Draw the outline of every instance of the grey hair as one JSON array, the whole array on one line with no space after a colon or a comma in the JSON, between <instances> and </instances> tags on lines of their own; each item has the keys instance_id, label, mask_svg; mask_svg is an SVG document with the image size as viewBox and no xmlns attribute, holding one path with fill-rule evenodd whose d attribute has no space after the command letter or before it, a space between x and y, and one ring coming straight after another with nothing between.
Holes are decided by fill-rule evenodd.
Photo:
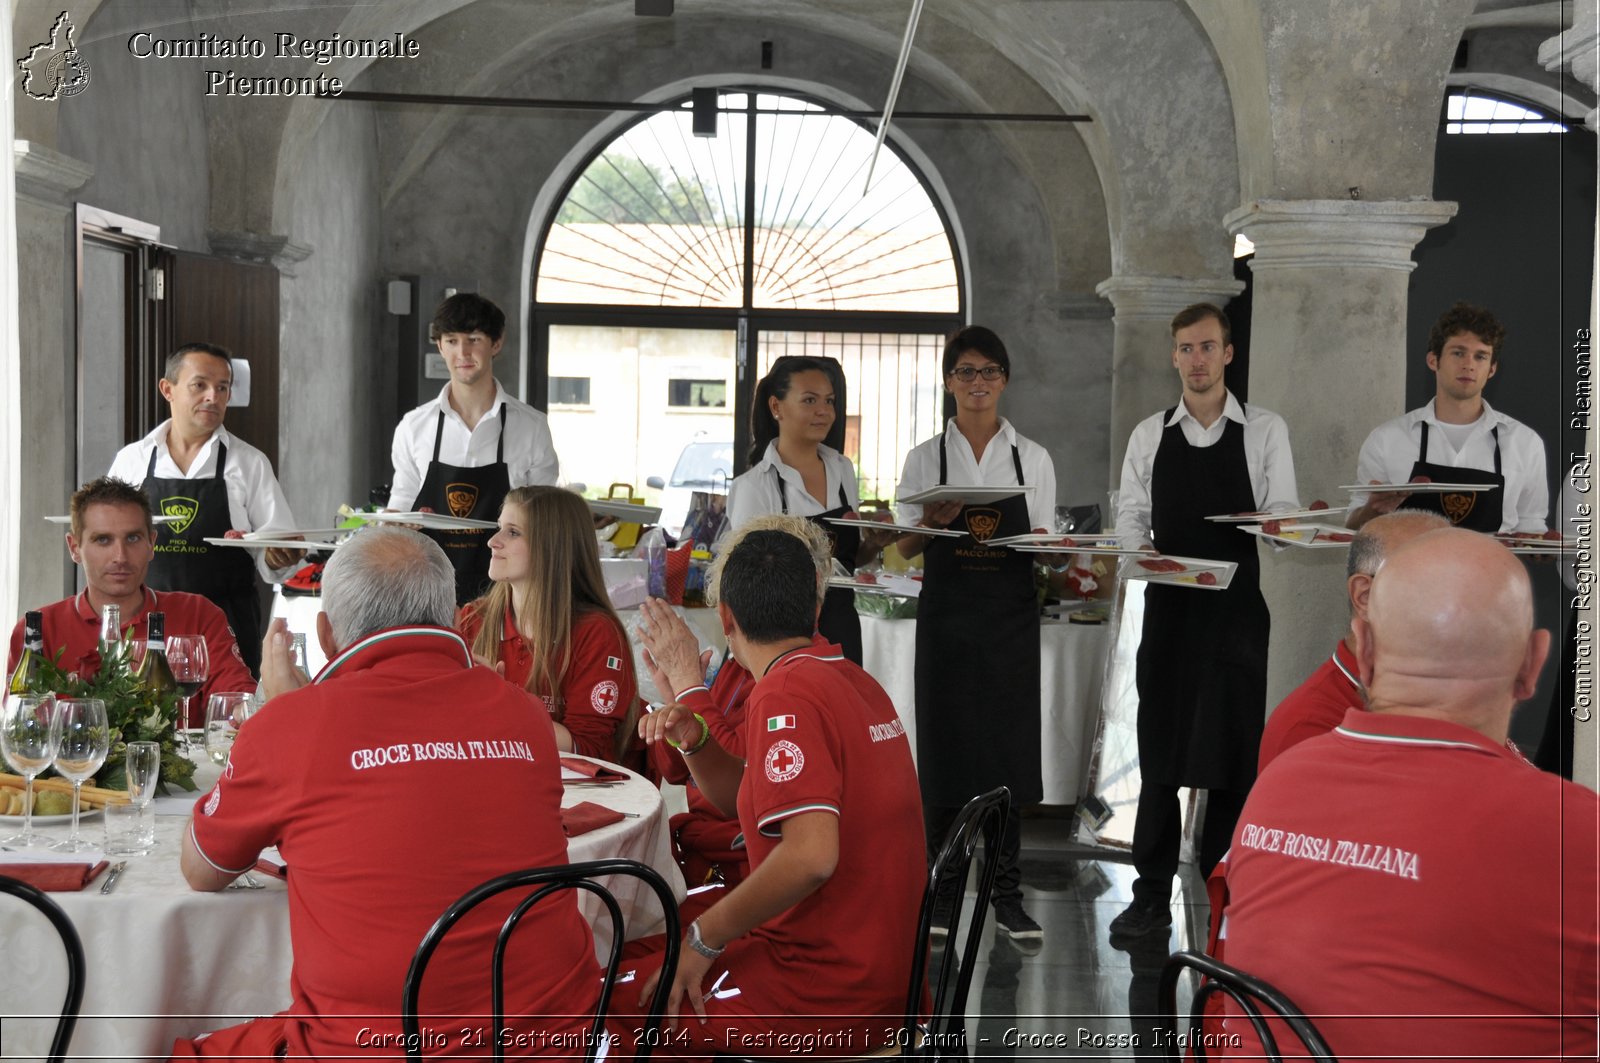
<instances>
[{"instance_id":1,"label":"grey hair","mask_svg":"<svg viewBox=\"0 0 1600 1063\"><path fill-rule=\"evenodd\" d=\"M455 613L455 573L447 557L436 543L411 529L367 527L353 536L335 552L323 571L322 602L331 624L336 645L342 650L378 630L409 625L452 626Z\"/></svg>"},{"instance_id":2,"label":"grey hair","mask_svg":"<svg viewBox=\"0 0 1600 1063\"><path fill-rule=\"evenodd\" d=\"M706 601L713 606L718 603L718 588L725 559L746 536L757 531L768 530L784 532L799 538L807 547L817 568L817 597L820 604L826 594L826 581L832 570L832 544L826 532L815 522L807 518L790 515L774 514L753 519L718 544L719 553L707 572L706 585Z\"/></svg>"},{"instance_id":3,"label":"grey hair","mask_svg":"<svg viewBox=\"0 0 1600 1063\"><path fill-rule=\"evenodd\" d=\"M1388 530L1409 524L1419 534L1450 526L1450 522L1439 514L1423 510L1398 510L1369 520L1353 539L1347 561L1347 578L1360 574L1375 575L1383 563L1386 555L1384 537Z\"/></svg>"}]
</instances>

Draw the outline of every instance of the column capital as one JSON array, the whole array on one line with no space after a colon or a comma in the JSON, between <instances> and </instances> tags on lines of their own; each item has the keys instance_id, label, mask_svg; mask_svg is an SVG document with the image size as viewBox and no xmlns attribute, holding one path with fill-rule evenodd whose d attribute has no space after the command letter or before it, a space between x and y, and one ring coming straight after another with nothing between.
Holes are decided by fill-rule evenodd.
<instances>
[{"instance_id":1,"label":"column capital","mask_svg":"<svg viewBox=\"0 0 1600 1063\"><path fill-rule=\"evenodd\" d=\"M1243 233L1256 246L1251 268L1351 268L1386 269L1409 272L1416 267L1410 255L1427 230L1448 221L1457 212L1458 203L1427 200L1381 201L1345 200L1288 200L1262 199L1247 203L1226 215L1222 222L1231 234Z\"/></svg>"},{"instance_id":2,"label":"column capital","mask_svg":"<svg viewBox=\"0 0 1600 1063\"><path fill-rule=\"evenodd\" d=\"M65 207L73 195L87 183L94 173L94 167L87 162L64 154L37 142L19 139L13 141L16 190L18 194L48 206Z\"/></svg>"},{"instance_id":3,"label":"column capital","mask_svg":"<svg viewBox=\"0 0 1600 1063\"><path fill-rule=\"evenodd\" d=\"M1572 14L1572 26L1560 34L1541 43L1537 53L1538 62L1548 71L1559 73L1562 68L1570 64L1573 74L1592 91L1600 91L1600 13L1594 0L1583 0ZM1600 110L1590 110L1584 121L1591 131L1600 130Z\"/></svg>"},{"instance_id":4,"label":"column capital","mask_svg":"<svg viewBox=\"0 0 1600 1063\"><path fill-rule=\"evenodd\" d=\"M312 254L314 248L292 242L288 236L280 234L211 230L206 234L213 253L225 257L258 264L271 265L287 276L293 276L295 266Z\"/></svg>"},{"instance_id":5,"label":"column capital","mask_svg":"<svg viewBox=\"0 0 1600 1063\"><path fill-rule=\"evenodd\" d=\"M1118 321L1145 319L1166 321L1183 309L1198 302L1211 302L1221 305L1244 290L1243 282L1230 278L1187 278L1134 274L1116 274L1096 285L1095 293L1112 303Z\"/></svg>"}]
</instances>

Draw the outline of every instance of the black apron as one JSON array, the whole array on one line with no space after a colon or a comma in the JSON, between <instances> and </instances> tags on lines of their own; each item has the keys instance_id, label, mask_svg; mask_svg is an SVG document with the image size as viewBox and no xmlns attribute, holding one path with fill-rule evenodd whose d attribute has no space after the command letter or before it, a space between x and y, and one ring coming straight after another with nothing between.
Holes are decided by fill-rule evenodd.
<instances>
[{"instance_id":1,"label":"black apron","mask_svg":"<svg viewBox=\"0 0 1600 1063\"><path fill-rule=\"evenodd\" d=\"M845 657L860 666L863 659L861 628L854 601L854 591L842 588L827 588L818 622L818 631L829 641L840 646ZM860 545L860 533L856 528L828 524L825 519L845 516L851 510L842 483L839 487L839 506L808 518L826 533L832 545L832 556L853 574ZM774 468L782 514L788 515L786 488L779 470Z\"/></svg>"},{"instance_id":2,"label":"black apron","mask_svg":"<svg viewBox=\"0 0 1600 1063\"><path fill-rule=\"evenodd\" d=\"M471 468L442 463L439 458L446 413L440 410L433 454L412 508L419 509L425 506L436 512L464 519L497 520L503 502L511 487L508 468L504 460L504 440L506 404L502 403L499 409L500 430L495 463ZM490 553L488 542L494 533L488 529L427 532L444 550L455 571L457 604L462 605L481 597L489 583L488 572Z\"/></svg>"},{"instance_id":3,"label":"black apron","mask_svg":"<svg viewBox=\"0 0 1600 1063\"><path fill-rule=\"evenodd\" d=\"M217 605L224 613L232 629L240 654L252 674L259 674L263 632L254 558L249 550L208 545L204 539L223 537L233 527L224 474L227 460L227 447L218 439L215 474L209 478L164 478L154 475L160 445L152 451L143 485L155 514L178 518L170 522L156 525L153 555L145 583L155 589L199 594Z\"/></svg>"},{"instance_id":4,"label":"black apron","mask_svg":"<svg viewBox=\"0 0 1600 1063\"><path fill-rule=\"evenodd\" d=\"M968 530L962 538L934 537L924 551L925 578L916 609L915 703L918 773L925 806L958 809L974 796L1000 785L1008 786L1018 807L1042 801L1041 753L1039 615L1031 555L984 545L987 540L1031 531L1026 496L1021 494L986 505L966 505L951 526ZM939 484L946 484L947 466L944 438L941 434ZM1025 484L1019 451L1011 447L1018 485Z\"/></svg>"},{"instance_id":5,"label":"black apron","mask_svg":"<svg viewBox=\"0 0 1600 1063\"><path fill-rule=\"evenodd\" d=\"M1422 420L1419 456L1412 466L1410 478L1425 477L1439 483L1484 484L1489 489L1475 493L1427 493L1410 495L1400 508L1437 513L1458 527L1487 534L1498 533L1502 524L1503 503L1506 480L1503 474L1497 426L1490 431L1494 441L1493 472L1431 463L1427 461L1430 424Z\"/></svg>"},{"instance_id":6,"label":"black apron","mask_svg":"<svg viewBox=\"0 0 1600 1063\"><path fill-rule=\"evenodd\" d=\"M1136 660L1138 754L1142 779L1155 784L1247 792L1254 780L1265 716L1266 672L1270 617L1261 593L1256 540L1230 524L1204 520L1209 515L1257 509L1245 454L1243 424L1229 419L1221 438L1210 447L1190 446L1178 422L1165 427L1150 473L1151 530L1156 549L1165 554L1231 561L1239 565L1227 590L1212 591L1145 583L1143 633Z\"/></svg>"}]
</instances>

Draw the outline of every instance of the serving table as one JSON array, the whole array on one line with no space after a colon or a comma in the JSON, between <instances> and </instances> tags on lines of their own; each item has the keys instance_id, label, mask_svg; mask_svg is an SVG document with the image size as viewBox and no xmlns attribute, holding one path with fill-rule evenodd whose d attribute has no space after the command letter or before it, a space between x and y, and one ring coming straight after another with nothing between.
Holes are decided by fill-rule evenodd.
<instances>
[{"instance_id":1,"label":"serving table","mask_svg":"<svg viewBox=\"0 0 1600 1063\"><path fill-rule=\"evenodd\" d=\"M291 956L286 885L275 877L254 873L265 888L199 892L189 889L179 870L178 855L190 799L159 799L155 850L147 856L131 857L114 893L101 895L102 874L83 892L49 894L73 920L90 963L81 1015L71 1046L71 1058L86 1060L166 1060L174 1040L288 1008ZM0 952L4 981L0 991L0 1059L39 1059L45 1053L65 991L65 966L56 932L39 914L7 898L0 898ZM680 901L686 890L673 858L668 824L658 789L641 777L630 772L625 782L607 786L565 786L563 807L587 800L632 816L569 840L571 862L621 856L649 865L665 877ZM634 878L611 880L631 938L660 932L663 921L654 895ZM579 907L605 930L596 951L608 944L609 926L597 897L583 892ZM218 774L208 763L196 772L203 796ZM103 829L97 817L81 825L85 837L98 842ZM40 828L53 838L65 836L66 827ZM381 903L382 889L374 888L374 903Z\"/></svg>"}]
</instances>

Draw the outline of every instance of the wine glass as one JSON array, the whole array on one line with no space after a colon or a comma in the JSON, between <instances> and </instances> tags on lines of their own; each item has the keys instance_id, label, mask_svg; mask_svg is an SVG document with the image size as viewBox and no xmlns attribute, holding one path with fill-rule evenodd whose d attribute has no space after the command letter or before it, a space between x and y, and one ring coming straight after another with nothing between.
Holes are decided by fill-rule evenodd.
<instances>
[{"instance_id":1,"label":"wine glass","mask_svg":"<svg viewBox=\"0 0 1600 1063\"><path fill-rule=\"evenodd\" d=\"M55 754L55 738L51 725L54 709L54 697L50 695L37 696L12 694L7 697L0 711L0 750L9 766L25 777L24 827L21 833L4 839L0 844L23 846L32 846L39 840L32 827L33 779L50 764Z\"/></svg>"},{"instance_id":2,"label":"wine glass","mask_svg":"<svg viewBox=\"0 0 1600 1063\"><path fill-rule=\"evenodd\" d=\"M147 810L154 798L160 771L161 749L159 743L148 741L126 743L125 778L133 820L130 835L117 839L131 852L148 853L154 844L153 827ZM108 852L113 838L112 819L113 813L109 806L106 812Z\"/></svg>"},{"instance_id":3,"label":"wine glass","mask_svg":"<svg viewBox=\"0 0 1600 1063\"><path fill-rule=\"evenodd\" d=\"M109 751L110 735L105 705L101 699L68 699L58 699L51 728L57 739L53 764L58 773L73 783L72 827L70 838L51 847L56 851L75 852L92 847L79 836L81 784L101 767Z\"/></svg>"},{"instance_id":4,"label":"wine glass","mask_svg":"<svg viewBox=\"0 0 1600 1063\"><path fill-rule=\"evenodd\" d=\"M222 765L226 764L238 731L255 710L255 703L251 694L244 692L222 692L211 695L208 701L204 742L205 750L215 764Z\"/></svg>"},{"instance_id":5,"label":"wine glass","mask_svg":"<svg viewBox=\"0 0 1600 1063\"><path fill-rule=\"evenodd\" d=\"M166 645L167 662L183 700L181 727L192 750L196 746L189 728L191 724L191 703L193 695L204 685L209 676L209 662L205 637L201 635L174 635L168 637Z\"/></svg>"}]
</instances>

